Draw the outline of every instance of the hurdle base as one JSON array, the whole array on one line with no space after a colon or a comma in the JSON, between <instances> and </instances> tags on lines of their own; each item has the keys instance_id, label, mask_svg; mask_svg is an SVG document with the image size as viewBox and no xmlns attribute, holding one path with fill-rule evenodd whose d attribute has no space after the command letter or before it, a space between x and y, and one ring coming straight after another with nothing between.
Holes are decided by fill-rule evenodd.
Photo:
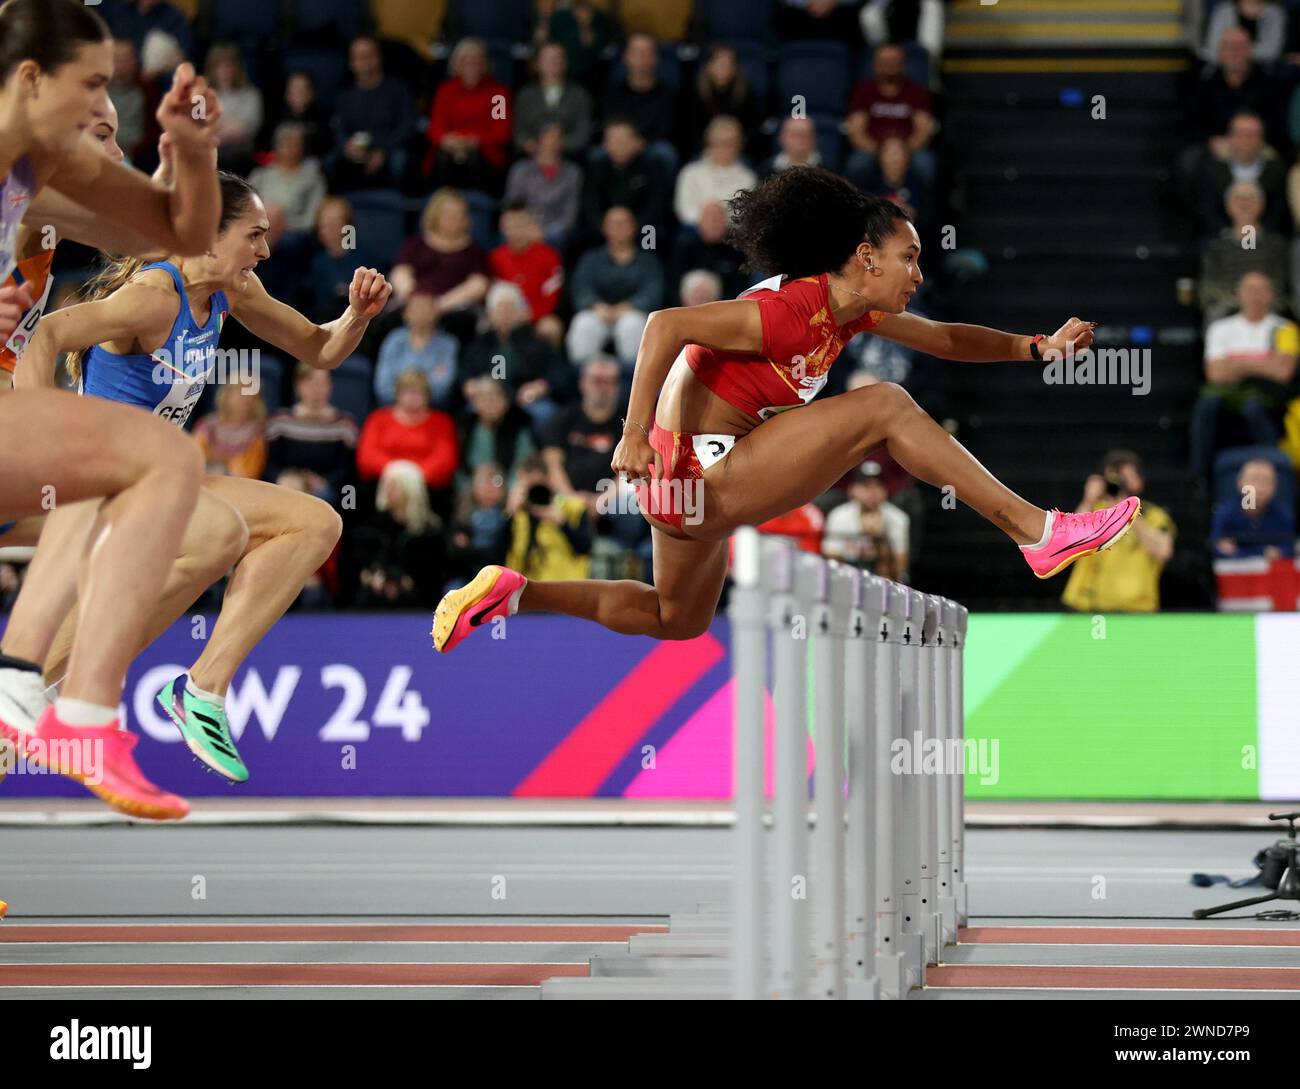
<instances>
[{"instance_id":1,"label":"hurdle base","mask_svg":"<svg viewBox=\"0 0 1300 1089\"><path fill-rule=\"evenodd\" d=\"M925 982L925 967L926 963L925 936L919 932L904 932L897 936L898 947L904 963L904 995L913 987L923 987Z\"/></svg>"},{"instance_id":2,"label":"hurdle base","mask_svg":"<svg viewBox=\"0 0 1300 1089\"><path fill-rule=\"evenodd\" d=\"M882 998L880 977L872 977L866 980L850 979L846 980L845 991L846 1000L857 1000L876 1001Z\"/></svg>"},{"instance_id":3,"label":"hurdle base","mask_svg":"<svg viewBox=\"0 0 1300 1089\"><path fill-rule=\"evenodd\" d=\"M877 953L875 960L876 975L880 998L886 1000L899 1000L906 997L908 989L905 983L904 957L900 954L887 954Z\"/></svg>"},{"instance_id":4,"label":"hurdle base","mask_svg":"<svg viewBox=\"0 0 1300 1089\"><path fill-rule=\"evenodd\" d=\"M944 947L956 944L958 923L956 900L954 896L941 896L938 901L942 943Z\"/></svg>"},{"instance_id":5,"label":"hurdle base","mask_svg":"<svg viewBox=\"0 0 1300 1089\"><path fill-rule=\"evenodd\" d=\"M944 943L943 938L943 921L941 915L937 912L923 912L920 918L921 930L924 940L924 956L926 965L939 963Z\"/></svg>"},{"instance_id":6,"label":"hurdle base","mask_svg":"<svg viewBox=\"0 0 1300 1089\"><path fill-rule=\"evenodd\" d=\"M954 897L956 904L957 923L958 927L964 927L968 925L967 891L967 884L963 881L956 881L954 885Z\"/></svg>"}]
</instances>

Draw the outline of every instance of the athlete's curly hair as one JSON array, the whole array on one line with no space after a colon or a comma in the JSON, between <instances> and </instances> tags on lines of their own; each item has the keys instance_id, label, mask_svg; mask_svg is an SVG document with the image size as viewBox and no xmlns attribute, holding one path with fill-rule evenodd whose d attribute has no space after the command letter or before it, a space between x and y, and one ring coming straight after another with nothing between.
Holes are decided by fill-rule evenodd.
<instances>
[{"instance_id":1,"label":"athlete's curly hair","mask_svg":"<svg viewBox=\"0 0 1300 1089\"><path fill-rule=\"evenodd\" d=\"M738 193L731 202L731 243L744 254L748 268L771 274L782 273L793 279L840 269L864 239L877 247L893 234L899 222L910 220L907 214L892 202L864 192L845 179L821 167L795 167L774 175L751 190Z\"/></svg>"}]
</instances>

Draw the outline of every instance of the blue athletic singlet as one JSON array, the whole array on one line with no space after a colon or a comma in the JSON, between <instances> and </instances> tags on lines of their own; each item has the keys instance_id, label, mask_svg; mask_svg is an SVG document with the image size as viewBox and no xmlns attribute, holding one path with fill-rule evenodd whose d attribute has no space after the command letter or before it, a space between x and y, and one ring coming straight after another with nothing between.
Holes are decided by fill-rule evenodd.
<instances>
[{"instance_id":1,"label":"blue athletic singlet","mask_svg":"<svg viewBox=\"0 0 1300 1089\"><path fill-rule=\"evenodd\" d=\"M82 393L141 407L183 428L213 371L220 332L229 308L225 292L215 292L210 299L211 312L206 325L198 326L191 311L179 269L169 261L145 265L142 270L163 269L171 275L180 299L180 310L165 344L152 354L116 354L96 345L86 353L83 360Z\"/></svg>"},{"instance_id":2,"label":"blue athletic singlet","mask_svg":"<svg viewBox=\"0 0 1300 1089\"><path fill-rule=\"evenodd\" d=\"M34 195L35 187L34 169L28 157L23 157L13 164L0 189L0 284L8 279L15 268L18 230Z\"/></svg>"}]
</instances>

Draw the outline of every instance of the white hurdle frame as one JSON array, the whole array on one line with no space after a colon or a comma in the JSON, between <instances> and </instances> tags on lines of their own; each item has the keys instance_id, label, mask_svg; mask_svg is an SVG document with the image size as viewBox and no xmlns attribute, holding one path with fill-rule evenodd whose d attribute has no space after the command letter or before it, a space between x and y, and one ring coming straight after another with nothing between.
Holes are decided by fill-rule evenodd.
<instances>
[{"instance_id":1,"label":"white hurdle frame","mask_svg":"<svg viewBox=\"0 0 1300 1089\"><path fill-rule=\"evenodd\" d=\"M738 530L730 605L735 702L734 863L727 974L732 998L905 998L965 925L962 669L968 611L959 605L797 549L789 539L763 536L748 527ZM771 837L766 835L764 708L769 642L775 723ZM807 752L811 697L816 760L810 824Z\"/></svg>"}]
</instances>

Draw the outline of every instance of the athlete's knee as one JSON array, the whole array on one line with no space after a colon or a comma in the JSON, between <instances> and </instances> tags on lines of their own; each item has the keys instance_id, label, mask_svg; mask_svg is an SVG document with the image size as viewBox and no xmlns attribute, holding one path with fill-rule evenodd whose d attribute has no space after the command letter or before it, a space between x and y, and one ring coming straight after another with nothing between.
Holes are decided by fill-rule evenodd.
<instances>
[{"instance_id":1,"label":"athlete's knee","mask_svg":"<svg viewBox=\"0 0 1300 1089\"><path fill-rule=\"evenodd\" d=\"M303 529L311 538L324 556L328 556L340 539L343 525L341 516L329 503L314 497L308 497L307 515L303 523Z\"/></svg>"}]
</instances>

